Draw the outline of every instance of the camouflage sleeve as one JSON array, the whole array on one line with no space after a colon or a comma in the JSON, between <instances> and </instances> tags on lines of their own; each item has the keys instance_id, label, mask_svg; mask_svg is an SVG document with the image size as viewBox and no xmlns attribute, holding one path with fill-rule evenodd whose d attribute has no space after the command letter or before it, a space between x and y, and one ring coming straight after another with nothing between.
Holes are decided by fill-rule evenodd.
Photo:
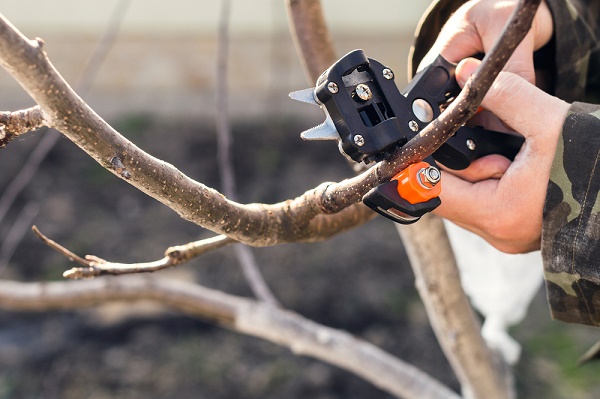
<instances>
[{"instance_id":1,"label":"camouflage sleeve","mask_svg":"<svg viewBox=\"0 0 600 399\"><path fill-rule=\"evenodd\" d=\"M542 252L548 300L553 318L563 321L600 326L600 199L598 195L600 187L600 168L597 168L600 151L600 106L575 102L571 107L565 121L552 168L544 209L542 239ZM600 3L596 0L547 0L554 22L554 94L568 102L585 100L597 102L600 98L600 84L598 40L598 22Z\"/></svg>"},{"instance_id":2,"label":"camouflage sleeve","mask_svg":"<svg viewBox=\"0 0 600 399\"><path fill-rule=\"evenodd\" d=\"M596 67L599 57L598 44L598 19L600 15L600 2L596 0L546 0L553 17L554 29L553 47L554 95L568 102L579 101L597 102L600 98L600 70Z\"/></svg>"},{"instance_id":3,"label":"camouflage sleeve","mask_svg":"<svg viewBox=\"0 0 600 399\"><path fill-rule=\"evenodd\" d=\"M600 151L600 106L574 102L565 121L552 169L543 216L542 251L549 304L554 318L564 321L600 326L600 200L598 193L600 186L600 167L598 163ZM551 82L548 91L568 102L579 101L600 102L600 57L599 42L600 0L546 0L553 16L554 34L550 43L534 55L536 71L543 70ZM466 0L435 0L417 27L414 45L409 58L409 74L414 74L420 62L434 43L445 22Z\"/></svg>"},{"instance_id":4,"label":"camouflage sleeve","mask_svg":"<svg viewBox=\"0 0 600 399\"><path fill-rule=\"evenodd\" d=\"M551 175L544 209L542 239L542 252L548 299L553 317L562 321L600 326L600 195L600 105L593 105L576 102L572 105L566 118L551 171Z\"/></svg>"},{"instance_id":5,"label":"camouflage sleeve","mask_svg":"<svg viewBox=\"0 0 600 399\"><path fill-rule=\"evenodd\" d=\"M544 87L547 91L568 102L579 101L600 102L600 44L596 38L600 36L600 0L546 0L553 17L554 27L554 36L549 44L534 54L535 70L546 72L542 75L550 80L548 87ZM434 0L421 19L416 30L414 42L408 62L409 79L414 75L419 64L434 43L443 26L450 17L466 0Z\"/></svg>"},{"instance_id":6,"label":"camouflage sleeve","mask_svg":"<svg viewBox=\"0 0 600 399\"><path fill-rule=\"evenodd\" d=\"M416 74L419 64L424 57L435 42L443 26L450 17L462 4L466 3L467 0L434 0L423 15L417 26L413 45L410 52L408 62L408 69L409 81Z\"/></svg>"}]
</instances>

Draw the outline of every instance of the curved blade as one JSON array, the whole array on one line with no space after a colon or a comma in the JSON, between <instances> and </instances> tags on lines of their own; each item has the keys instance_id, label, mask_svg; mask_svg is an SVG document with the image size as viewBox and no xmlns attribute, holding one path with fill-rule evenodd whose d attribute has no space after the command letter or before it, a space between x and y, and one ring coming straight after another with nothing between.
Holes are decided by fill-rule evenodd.
<instances>
[{"instance_id":1,"label":"curved blade","mask_svg":"<svg viewBox=\"0 0 600 399\"><path fill-rule=\"evenodd\" d=\"M301 139L311 141L316 140L340 140L340 137L330 116L328 114L325 120L322 124L307 130L301 133Z\"/></svg>"},{"instance_id":2,"label":"curved blade","mask_svg":"<svg viewBox=\"0 0 600 399\"><path fill-rule=\"evenodd\" d=\"M305 89L297 91L291 92L289 95L290 98L297 101L303 102L320 106L320 103L316 101L314 93L315 88L307 88L309 89Z\"/></svg>"}]
</instances>

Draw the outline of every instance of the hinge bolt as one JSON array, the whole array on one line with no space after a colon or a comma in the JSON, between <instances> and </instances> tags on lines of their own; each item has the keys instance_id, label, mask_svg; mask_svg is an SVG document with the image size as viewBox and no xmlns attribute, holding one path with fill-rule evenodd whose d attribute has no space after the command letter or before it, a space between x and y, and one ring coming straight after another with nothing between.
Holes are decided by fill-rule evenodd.
<instances>
[{"instance_id":1,"label":"hinge bolt","mask_svg":"<svg viewBox=\"0 0 600 399\"><path fill-rule=\"evenodd\" d=\"M361 135L355 135L353 139L355 144L358 146L363 146L365 143L364 137Z\"/></svg>"},{"instance_id":2,"label":"hinge bolt","mask_svg":"<svg viewBox=\"0 0 600 399\"><path fill-rule=\"evenodd\" d=\"M474 140L472 139L467 139L466 142L467 148L472 151L474 151L476 148L476 144Z\"/></svg>"},{"instance_id":3,"label":"hinge bolt","mask_svg":"<svg viewBox=\"0 0 600 399\"><path fill-rule=\"evenodd\" d=\"M370 88L366 84L362 83L357 85L355 90L356 94L361 100L366 101L371 99L372 97L372 92Z\"/></svg>"},{"instance_id":4,"label":"hinge bolt","mask_svg":"<svg viewBox=\"0 0 600 399\"><path fill-rule=\"evenodd\" d=\"M390 80L394 78L394 74L392 70L388 68L384 68L382 72L383 76L387 79Z\"/></svg>"},{"instance_id":5,"label":"hinge bolt","mask_svg":"<svg viewBox=\"0 0 600 399\"><path fill-rule=\"evenodd\" d=\"M431 188L441 181L441 174L439 170L434 166L428 166L430 167L420 169L417 175L419 183L424 187L432 189Z\"/></svg>"},{"instance_id":6,"label":"hinge bolt","mask_svg":"<svg viewBox=\"0 0 600 399\"><path fill-rule=\"evenodd\" d=\"M334 82L329 82L327 86L328 90L332 93L334 94L338 92L339 89L337 84Z\"/></svg>"},{"instance_id":7,"label":"hinge bolt","mask_svg":"<svg viewBox=\"0 0 600 399\"><path fill-rule=\"evenodd\" d=\"M414 132L418 132L419 130L419 126L416 121L412 120L410 120L408 124L409 128Z\"/></svg>"}]
</instances>

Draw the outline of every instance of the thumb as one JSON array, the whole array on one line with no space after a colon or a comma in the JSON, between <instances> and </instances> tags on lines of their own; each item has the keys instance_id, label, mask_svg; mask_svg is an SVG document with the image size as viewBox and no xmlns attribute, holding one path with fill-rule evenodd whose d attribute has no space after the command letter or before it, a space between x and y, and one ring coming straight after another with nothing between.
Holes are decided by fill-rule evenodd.
<instances>
[{"instance_id":1,"label":"thumb","mask_svg":"<svg viewBox=\"0 0 600 399\"><path fill-rule=\"evenodd\" d=\"M490 88L481 105L490 111L513 129L527 138L539 135L551 135L557 138L559 134L570 104L546 93L518 75L508 72L501 72ZM456 70L456 77L458 82L462 87L478 67L481 62L474 59L467 59L460 62Z\"/></svg>"}]
</instances>

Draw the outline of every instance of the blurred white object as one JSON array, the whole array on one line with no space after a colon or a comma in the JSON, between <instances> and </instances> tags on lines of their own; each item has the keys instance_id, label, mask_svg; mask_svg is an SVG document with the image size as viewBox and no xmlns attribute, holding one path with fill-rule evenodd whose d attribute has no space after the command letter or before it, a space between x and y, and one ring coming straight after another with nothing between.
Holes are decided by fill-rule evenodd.
<instances>
[{"instance_id":1,"label":"blurred white object","mask_svg":"<svg viewBox=\"0 0 600 399\"><path fill-rule=\"evenodd\" d=\"M463 287L473 306L486 318L482 328L482 334L489 347L500 352L507 363L512 365L517 362L520 356L521 348L520 344L507 334L507 329L523 320L531 301L540 288L543 278L543 269L541 256L539 251L527 254L513 255L503 253L497 250L480 237L449 222L444 221L459 268Z\"/></svg>"}]
</instances>

